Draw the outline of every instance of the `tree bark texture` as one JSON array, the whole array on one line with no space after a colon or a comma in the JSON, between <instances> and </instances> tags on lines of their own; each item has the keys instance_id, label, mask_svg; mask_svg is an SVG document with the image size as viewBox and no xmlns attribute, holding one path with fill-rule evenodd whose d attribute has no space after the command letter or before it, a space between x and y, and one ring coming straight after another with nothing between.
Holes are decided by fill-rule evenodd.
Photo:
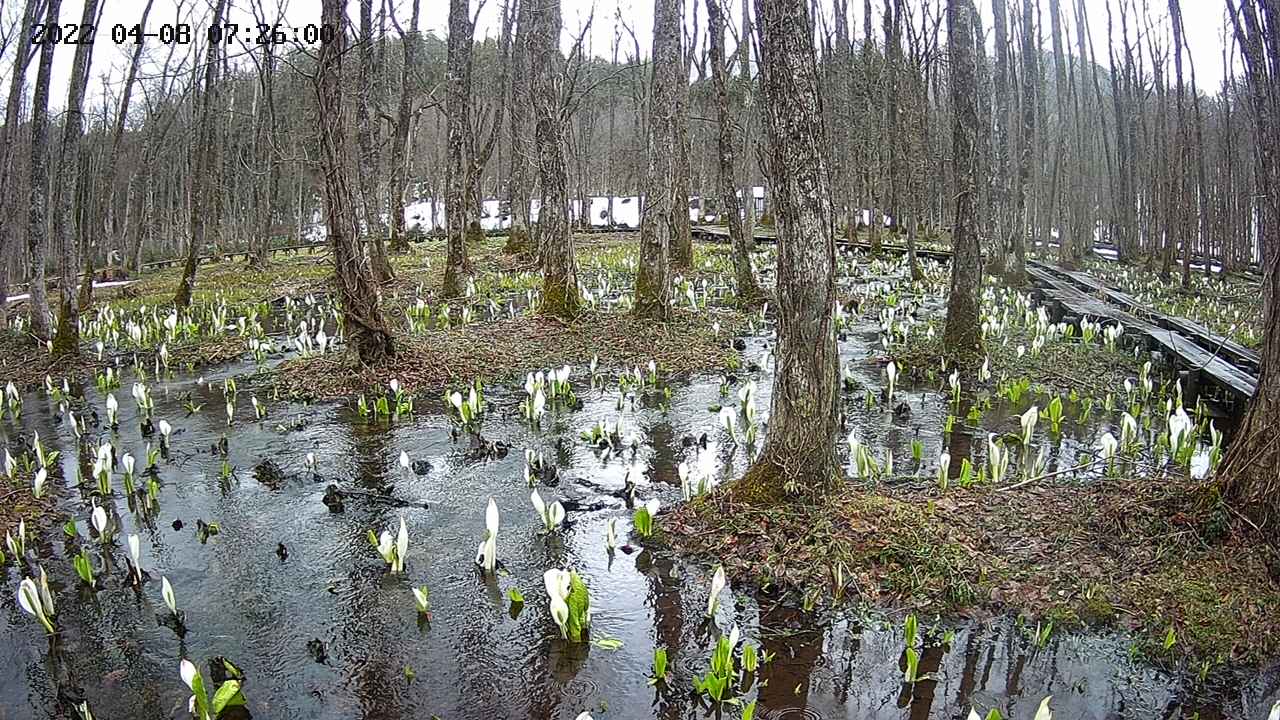
<instances>
[{"instance_id":1,"label":"tree bark texture","mask_svg":"<svg viewBox=\"0 0 1280 720\"><path fill-rule=\"evenodd\" d=\"M17 128L21 112L27 70L31 57L31 39L32 29L40 10L39 0L27 0L16 44L3 126L0 130L0 177L14 178L16 173L15 150L17 143ZM15 238L20 236L19 219L15 214L16 187L0 191L0 264L9 256L8 248ZM0 330L8 326L7 277L0 277Z\"/></svg>"},{"instance_id":2,"label":"tree bark texture","mask_svg":"<svg viewBox=\"0 0 1280 720\"><path fill-rule=\"evenodd\" d=\"M706 0L708 19L708 47L717 108L717 148L718 168L716 183L719 205L726 217L730 240L736 288L739 301L745 305L752 305L761 298L762 293L753 272L743 219L739 212L735 186L736 172L733 126L729 100L728 81L724 47L725 26L719 0Z\"/></svg>"},{"instance_id":3,"label":"tree bark texture","mask_svg":"<svg viewBox=\"0 0 1280 720\"><path fill-rule=\"evenodd\" d=\"M342 59L347 47L345 16L346 0L322 0L322 25L336 29L334 41L321 44L318 60L316 87L318 107L317 120L325 194L327 235L334 261L335 279L342 309L345 338L364 365L377 364L394 354L393 340L382 318L378 296L360 241L361 236L356 207L356 195L349 177L350 159L342 103Z\"/></svg>"},{"instance_id":4,"label":"tree bark texture","mask_svg":"<svg viewBox=\"0 0 1280 720\"><path fill-rule=\"evenodd\" d=\"M200 254L208 240L211 232L210 224L218 221L212 198L215 188L211 187L214 165L216 137L212 107L218 79L219 61L219 43L208 43L205 60L204 81L201 95L194 163L195 173L191 180L190 237L182 275L173 302L179 308L187 308L192 300ZM220 26L228 0L217 0L213 17L213 25Z\"/></svg>"},{"instance_id":5,"label":"tree bark texture","mask_svg":"<svg viewBox=\"0 0 1280 720\"><path fill-rule=\"evenodd\" d=\"M978 180L976 151L979 121L977 108L976 63L973 29L974 11L971 0L949 0L947 5L948 45L951 69L951 97L953 109L953 147L955 178L955 217L953 229L951 281L944 335L944 347L948 357L961 367L969 368L977 361L980 350L979 294L982 277L977 211Z\"/></svg>"},{"instance_id":6,"label":"tree bark texture","mask_svg":"<svg viewBox=\"0 0 1280 720\"><path fill-rule=\"evenodd\" d=\"M54 191L55 195L50 234L59 244L61 273L59 321L52 354L57 358L76 355L79 351L79 303L77 293L79 261L76 207L82 207L83 196L75 192L76 184L75 169L87 170L87 164L81 161L81 144L84 122L83 103L92 56L93 43L81 43L76 45L68 91L66 111L64 115L62 140L55 172ZM81 20L82 27L96 24L98 0L85 0ZM86 179L82 171L80 179Z\"/></svg>"},{"instance_id":7,"label":"tree bark texture","mask_svg":"<svg viewBox=\"0 0 1280 720\"><path fill-rule=\"evenodd\" d=\"M1270 539L1275 537L1280 519L1280 447L1275 429L1280 425L1280 6L1263 0L1240 0L1238 12L1234 0L1228 0L1228 9L1244 56L1249 100L1258 135L1255 147L1257 170L1255 179L1259 200L1257 220L1263 299L1263 341L1258 386L1244 419L1224 459L1219 474L1225 497L1258 523Z\"/></svg>"},{"instance_id":8,"label":"tree bark texture","mask_svg":"<svg viewBox=\"0 0 1280 720\"><path fill-rule=\"evenodd\" d=\"M413 0L409 32L401 32L403 59L401 78L401 94L398 102L390 165L391 228L389 242L392 252L404 252L408 251L408 239L406 235L405 204L405 194L407 190L408 152L412 107L413 72L419 67L422 41L418 28L420 0Z\"/></svg>"},{"instance_id":9,"label":"tree bark texture","mask_svg":"<svg viewBox=\"0 0 1280 720\"><path fill-rule=\"evenodd\" d=\"M531 90L535 120L535 134L541 195L539 220L536 226L537 245L540 249L543 279L540 313L568 319L576 316L580 309L573 236L570 228L568 182L565 158L566 109L561 89L563 63L558 45L561 25L560 0L529 0L538 2L533 17L534 26L529 35L531 56L540 59L533 66Z\"/></svg>"},{"instance_id":10,"label":"tree bark texture","mask_svg":"<svg viewBox=\"0 0 1280 720\"><path fill-rule=\"evenodd\" d=\"M377 129L373 122L371 108L374 80L374 48L372 10L373 0L360 0L360 46L359 50L360 66L358 79L359 97L357 137L360 159L357 164L364 218L364 231L372 273L375 280L380 283L390 280L394 275L388 259L384 239L386 228L383 221L378 182L380 156L377 139Z\"/></svg>"},{"instance_id":11,"label":"tree bark texture","mask_svg":"<svg viewBox=\"0 0 1280 720\"><path fill-rule=\"evenodd\" d=\"M634 311L638 316L658 320L665 319L670 311L671 282L670 253L673 227L670 221L675 203L676 114L679 110L678 84L684 63L681 45L682 0L655 0L652 76L649 101L648 162L641 222L640 253L636 282Z\"/></svg>"},{"instance_id":12,"label":"tree bark texture","mask_svg":"<svg viewBox=\"0 0 1280 720\"><path fill-rule=\"evenodd\" d=\"M466 288L469 271L465 242L471 216L470 189L470 160L466 151L470 129L471 56L474 29L471 21L468 0L450 0L446 81L446 157L445 180L446 239L447 247L442 293L447 298L463 296Z\"/></svg>"},{"instance_id":13,"label":"tree bark texture","mask_svg":"<svg viewBox=\"0 0 1280 720\"><path fill-rule=\"evenodd\" d=\"M835 300L835 232L830 180L825 162L823 115L811 25L802 0L755 0L759 27L763 124L767 144L766 171L771 183L778 236L776 368L769 423L762 453L741 481L747 490L771 484L774 493L817 492L830 486L838 471L833 439L838 423L838 358L833 316Z\"/></svg>"},{"instance_id":14,"label":"tree bark texture","mask_svg":"<svg viewBox=\"0 0 1280 720\"><path fill-rule=\"evenodd\" d=\"M48 110L52 65L56 44L48 42L42 44L32 104L29 199L27 240L30 271L28 309L31 334L43 341L52 338L51 316L46 289L46 249L49 243L47 226L49 171L49 121ZM46 0L45 22L50 25L58 23L61 0Z\"/></svg>"}]
</instances>

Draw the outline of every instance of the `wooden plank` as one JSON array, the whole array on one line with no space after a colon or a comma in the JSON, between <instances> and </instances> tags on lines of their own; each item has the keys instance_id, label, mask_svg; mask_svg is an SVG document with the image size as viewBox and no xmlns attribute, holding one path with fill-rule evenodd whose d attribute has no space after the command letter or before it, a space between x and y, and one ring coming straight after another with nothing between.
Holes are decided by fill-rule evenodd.
<instances>
[{"instance_id":1,"label":"wooden plank","mask_svg":"<svg viewBox=\"0 0 1280 720\"><path fill-rule=\"evenodd\" d=\"M1185 335L1196 339L1203 347L1225 355L1234 363L1247 366L1256 372L1259 368L1260 360L1258 353L1224 336L1214 333L1206 327L1190 319L1164 314L1144 304L1127 294L1109 287L1097 279L1083 272L1065 270L1053 264L1036 262L1049 272L1067 276L1077 284L1100 293L1126 310L1149 318L1159 327L1176 330Z\"/></svg>"},{"instance_id":2,"label":"wooden plank","mask_svg":"<svg viewBox=\"0 0 1280 720\"><path fill-rule=\"evenodd\" d=\"M1046 296L1061 303L1075 314L1110 319L1122 323L1128 332L1145 335L1165 349L1181 368L1187 369L1240 397L1247 399L1256 391L1257 377L1202 346L1205 336L1214 336L1202 327L1180 318L1175 318L1153 311L1124 294L1110 289L1083 273L1071 273L1044 263L1028 263L1027 273L1042 289ZM1091 289L1101 288L1101 294L1115 303L1108 306L1095 296L1085 294L1079 286ZM1157 325L1127 310L1131 310L1150 317ZM1190 326L1183 331L1183 323ZM1195 332L1197 327L1204 332Z\"/></svg>"}]
</instances>

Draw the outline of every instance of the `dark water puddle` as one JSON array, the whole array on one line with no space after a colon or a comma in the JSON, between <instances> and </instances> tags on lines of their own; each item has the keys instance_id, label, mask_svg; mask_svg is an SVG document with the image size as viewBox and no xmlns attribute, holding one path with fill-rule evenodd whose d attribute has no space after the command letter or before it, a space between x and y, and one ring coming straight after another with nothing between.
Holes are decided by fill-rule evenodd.
<instances>
[{"instance_id":1,"label":"dark water puddle","mask_svg":"<svg viewBox=\"0 0 1280 720\"><path fill-rule=\"evenodd\" d=\"M744 638L773 655L748 692L762 718L961 718L971 705L1029 719L1044 696L1052 694L1057 718L1260 717L1279 694L1270 674L1246 682L1226 708L1191 706L1181 679L1129 659L1129 639L1113 634L1058 634L1041 650L1012 619L943 622L953 639L924 649L920 669L932 679L904 686L901 626L851 615L820 619L747 593L725 596L714 624L704 619L711 573L660 552L606 552L607 523L615 518L622 543L632 524L624 489L632 465L640 472L636 498L680 502L679 463L718 483L743 472L749 449L727 438L711 406L736 403L736 386L722 399L719 376L702 376L673 382L670 409L663 413L654 394L623 410L623 449L608 453L586 446L578 434L617 417L617 389L589 390L581 368L573 380L584 407L549 415L536 432L519 420L520 391L490 387L482 435L511 446L505 457L475 452L432 397L419 399L416 417L368 424L348 404L296 405L270 402L268 418L256 423L245 389L239 393L235 425L227 427L220 381L251 366L237 365L205 376L204 386L185 376L157 384L155 417L174 424L173 448L158 470L162 486L158 513L135 512L121 496L119 473L109 503L120 524L119 541L105 554L88 535L89 502L68 482L59 481L60 508L77 520L81 538L71 542L55 527L33 546L57 587L59 637L54 653L34 620L17 609L12 591L0 603L0 636L10 661L0 665L0 706L14 717L64 717L68 700L87 699L99 718L183 717L188 693L178 674L179 660L226 656L244 669L249 708L257 718L572 718L584 710L599 718L692 718L707 712L691 694L692 679L705 673L716 636L738 623ZM905 390L896 397L911 413L895 415L887 403L867 408L858 390L845 401L848 424L879 454L892 447L899 473L910 472L912 438L924 443L922 478L933 477L947 406L936 393ZM592 637L621 640L620 649L565 643L551 618L541 574L552 567L575 569L591 587ZM61 458L64 478L76 474L73 435L48 398L28 394L20 424L0 424L11 450L34 430ZM524 478L524 449L540 452L558 471L537 490L569 508L564 529L549 537L542 533ZM851 329L841 349L859 385L880 388L881 366L865 361L878 344L873 328ZM365 534L397 526L402 517L410 538L405 576L390 576ZM484 579L472 564L490 496L500 509L499 576ZM125 380L116 446L143 461L146 443ZM762 370L737 372L741 381L756 379L759 415L767 416L771 383L765 337L755 337L744 354ZM82 543L90 548L105 585L95 596L82 589L69 560ZM170 579L188 628L183 637L161 624L160 576ZM1093 443L1098 427L1069 426L1054 453L1065 466ZM140 535L142 566L151 578L139 591L124 585L127 534ZM655 647L668 648L673 674L669 690L647 685ZM343 514L332 514L321 499L331 483L349 492ZM429 623L418 619L411 587L429 586L432 614ZM220 532L203 544L196 537L197 520L219 523ZM180 398L191 392L206 407L188 418ZM214 447L225 435L230 477ZM526 597L518 613L506 596L514 587ZM90 387L86 399L101 412L105 399ZM402 450L417 467L404 473L397 462ZM110 433L90 428L95 445ZM685 443L706 433L707 447ZM994 412L992 423L1017 422ZM20 579L9 565L9 588Z\"/></svg>"}]
</instances>

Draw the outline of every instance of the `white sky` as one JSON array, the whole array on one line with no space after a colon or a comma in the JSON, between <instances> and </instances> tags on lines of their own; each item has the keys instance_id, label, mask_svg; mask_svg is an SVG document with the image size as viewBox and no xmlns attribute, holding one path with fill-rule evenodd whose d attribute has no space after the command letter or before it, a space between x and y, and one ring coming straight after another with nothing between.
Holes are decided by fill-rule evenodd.
<instances>
[{"instance_id":1,"label":"white sky","mask_svg":"<svg viewBox=\"0 0 1280 720\"><path fill-rule=\"evenodd\" d=\"M646 56L649 50L653 11L652 0L562 0L565 31L561 43L568 47L584 22L595 14L587 41L592 54L608 57L618 26L618 16L634 31ZM1221 85L1223 65L1222 53L1225 3L1220 0L1182 0L1188 47L1195 63L1198 82L1202 91L1213 92ZM91 96L100 95L104 71L110 83L121 83L132 45L118 46L112 42L110 28L118 22L129 27L138 21L144 4L143 0L100 0L105 4L97 35L90 87ZM320 22L320 0L229 0L233 9L229 19L252 23L252 2L261 2L273 17L279 4L284 4L283 24L291 27ZM203 32L210 14L210 0L155 0L147 30L154 31L163 22L173 22L179 14ZM1106 0L1085 0L1093 42L1099 63L1106 67ZM448 4L445 0L421 0L422 29L446 37ZM65 104L65 90L74 48L66 44L57 48L52 103L57 108ZM470 0L473 11L481 8L477 36L498 35L498 22L503 0ZM1137 0L1150 3L1153 21L1161 32L1167 31L1167 3L1163 0ZM60 22L73 23L79 20L84 0L63 0ZM1074 51L1074 0L1062 0L1070 48ZM698 5L700 34L706 27L704 0L685 0L687 19ZM916 18L926 4L940 11L946 0L906 0ZM861 35L863 2L851 0L852 26ZM411 0L391 0L403 25L408 21ZM989 48L993 43L990 33L990 0L976 0L986 20ZM882 0L873 0L874 28L879 32ZM727 0L734 23L740 15L741 0ZM157 39L148 39L145 46L158 57L164 48ZM1048 1L1041 0L1046 47L1047 51ZM4 2L6 18L11 17L22 0ZM0 77L9 77L11 57L2 58ZM632 43L629 35L622 30L623 59ZM347 11L354 22L358 8L357 0L350 0ZM820 6L830 22L831 0L820 0ZM189 46L179 47L177 55L191 51ZM32 82L35 66L33 62L28 82ZM1020 4L1018 0L1007 0L1012 7ZM1120 23L1116 15L1117 42ZM1131 17L1131 34L1136 31ZM375 0L375 10L382 0Z\"/></svg>"}]
</instances>

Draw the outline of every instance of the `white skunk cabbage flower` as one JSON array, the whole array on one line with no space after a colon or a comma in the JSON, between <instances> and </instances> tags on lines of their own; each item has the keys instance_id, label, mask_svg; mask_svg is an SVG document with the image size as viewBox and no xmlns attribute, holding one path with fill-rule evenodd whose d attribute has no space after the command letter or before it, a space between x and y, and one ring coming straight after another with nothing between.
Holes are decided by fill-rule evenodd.
<instances>
[{"instance_id":1,"label":"white skunk cabbage flower","mask_svg":"<svg viewBox=\"0 0 1280 720\"><path fill-rule=\"evenodd\" d=\"M617 547L616 524L616 518L610 518L606 524L606 547L607 551L611 552Z\"/></svg>"},{"instance_id":2,"label":"white skunk cabbage flower","mask_svg":"<svg viewBox=\"0 0 1280 720\"><path fill-rule=\"evenodd\" d=\"M556 501L549 505L545 503L536 489L531 494L530 499L535 510L544 523L544 527L547 532L552 532L562 524L565 517L565 512L561 503Z\"/></svg>"},{"instance_id":3,"label":"white skunk cabbage flower","mask_svg":"<svg viewBox=\"0 0 1280 720\"><path fill-rule=\"evenodd\" d=\"M493 574L496 569L496 539L499 528L499 513L494 498L490 496L485 514L486 522L486 530L485 537L479 544L475 561L487 573Z\"/></svg>"},{"instance_id":4,"label":"white skunk cabbage flower","mask_svg":"<svg viewBox=\"0 0 1280 720\"><path fill-rule=\"evenodd\" d=\"M1168 421L1168 440L1171 453L1178 454L1189 439L1194 428L1194 423L1188 416L1183 408L1180 407L1170 415Z\"/></svg>"},{"instance_id":5,"label":"white skunk cabbage flower","mask_svg":"<svg viewBox=\"0 0 1280 720\"><path fill-rule=\"evenodd\" d=\"M1020 416L1020 422L1022 429L1022 440L1024 445L1029 445L1039 417L1039 407L1033 404L1029 409Z\"/></svg>"},{"instance_id":6,"label":"white skunk cabbage flower","mask_svg":"<svg viewBox=\"0 0 1280 720\"><path fill-rule=\"evenodd\" d=\"M401 516L396 542L396 558L398 567L393 567L393 571L398 572L403 572L404 566L404 561L407 555L408 539L407 528L403 516Z\"/></svg>"},{"instance_id":7,"label":"white skunk cabbage flower","mask_svg":"<svg viewBox=\"0 0 1280 720\"><path fill-rule=\"evenodd\" d=\"M567 623L569 619L569 611L567 600L570 590L571 577L568 571L557 569L549 569L544 574L544 585L550 600L550 609L553 619L560 628L563 637L567 639Z\"/></svg>"},{"instance_id":8,"label":"white skunk cabbage flower","mask_svg":"<svg viewBox=\"0 0 1280 720\"><path fill-rule=\"evenodd\" d=\"M707 617L714 617L719 605L720 596L726 585L726 579L724 570L722 565L717 567L712 579L710 593L707 608Z\"/></svg>"},{"instance_id":9,"label":"white skunk cabbage flower","mask_svg":"<svg viewBox=\"0 0 1280 720\"><path fill-rule=\"evenodd\" d=\"M732 409L727 407L720 410L719 417L722 426L731 437L736 440L736 430L737 420L736 415Z\"/></svg>"},{"instance_id":10,"label":"white skunk cabbage flower","mask_svg":"<svg viewBox=\"0 0 1280 720\"><path fill-rule=\"evenodd\" d=\"M1100 439L1100 445L1102 458L1109 461L1113 459L1117 453L1119 445L1119 441L1108 431L1103 434Z\"/></svg>"},{"instance_id":11,"label":"white skunk cabbage flower","mask_svg":"<svg viewBox=\"0 0 1280 720\"><path fill-rule=\"evenodd\" d=\"M34 580L25 577L20 584L17 598L20 606L23 610L37 619L49 634L54 634L54 629L41 597L41 593Z\"/></svg>"},{"instance_id":12,"label":"white skunk cabbage flower","mask_svg":"<svg viewBox=\"0 0 1280 720\"><path fill-rule=\"evenodd\" d=\"M91 514L91 524L100 536L105 536L107 524L107 516L105 510L100 506L95 506Z\"/></svg>"},{"instance_id":13,"label":"white skunk cabbage flower","mask_svg":"<svg viewBox=\"0 0 1280 720\"><path fill-rule=\"evenodd\" d=\"M32 488L33 497L38 499L42 497L44 493L44 489L47 479L47 471L44 467L37 470L33 479Z\"/></svg>"},{"instance_id":14,"label":"white skunk cabbage flower","mask_svg":"<svg viewBox=\"0 0 1280 720\"><path fill-rule=\"evenodd\" d=\"M171 584L167 577L162 576L162 597L164 602L170 613L176 617L178 613L177 608L175 595Z\"/></svg>"},{"instance_id":15,"label":"white skunk cabbage flower","mask_svg":"<svg viewBox=\"0 0 1280 720\"><path fill-rule=\"evenodd\" d=\"M890 399L893 397L897 378L898 376L898 368L896 364L893 360L890 360L888 364L886 365L885 370L888 381L888 395Z\"/></svg>"}]
</instances>

